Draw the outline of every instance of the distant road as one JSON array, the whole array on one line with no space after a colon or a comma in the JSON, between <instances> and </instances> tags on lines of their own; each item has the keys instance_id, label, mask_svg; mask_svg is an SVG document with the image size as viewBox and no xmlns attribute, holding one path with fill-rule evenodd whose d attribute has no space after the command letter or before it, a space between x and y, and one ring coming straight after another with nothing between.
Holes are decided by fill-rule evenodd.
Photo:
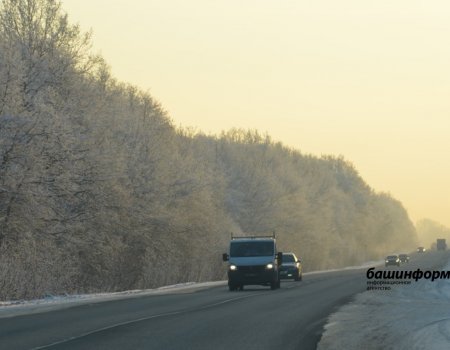
<instances>
[{"instance_id":1,"label":"distant road","mask_svg":"<svg viewBox=\"0 0 450 350\"><path fill-rule=\"evenodd\" d=\"M366 289L366 267L364 269L308 274L302 282L283 282L281 289L272 291L265 287L247 287L242 292L229 292L226 286L210 288L202 290L150 296L90 304L37 314L19 316L0 319L0 350L30 349L106 349L110 350L139 349L296 349L306 350L315 349L328 316L342 305L350 301L353 295ZM436 254L414 254L410 267L426 265L436 267L442 264Z\"/></svg>"}]
</instances>

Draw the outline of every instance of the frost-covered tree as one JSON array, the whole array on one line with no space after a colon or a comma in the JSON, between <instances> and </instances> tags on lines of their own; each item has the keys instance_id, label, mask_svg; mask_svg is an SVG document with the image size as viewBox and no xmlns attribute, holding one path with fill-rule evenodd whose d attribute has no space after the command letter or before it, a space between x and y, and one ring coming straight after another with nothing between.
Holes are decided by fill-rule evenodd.
<instances>
[{"instance_id":1,"label":"frost-covered tree","mask_svg":"<svg viewBox=\"0 0 450 350\"><path fill-rule=\"evenodd\" d=\"M362 179L352 165L341 157L314 157L289 148L256 131L234 129L217 136L210 136L185 128L176 128L163 108L149 93L114 79L106 62L91 53L90 33L82 33L77 25L73 25L57 0L2 0L0 7L0 267L0 299L38 297L44 294L80 291L112 291L135 288L145 288L186 281L214 280L225 277L220 254L225 251L230 232L248 234L276 232L281 249L293 251L304 259L306 270L349 265L383 255L388 247L408 247L416 245L415 230L400 202L387 195L375 193Z\"/></svg>"}]
</instances>

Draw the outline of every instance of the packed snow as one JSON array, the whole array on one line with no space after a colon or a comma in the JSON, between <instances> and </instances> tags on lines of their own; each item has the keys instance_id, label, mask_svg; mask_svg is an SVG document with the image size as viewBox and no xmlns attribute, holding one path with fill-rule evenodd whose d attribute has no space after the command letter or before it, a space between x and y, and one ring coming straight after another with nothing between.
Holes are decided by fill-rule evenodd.
<instances>
[{"instance_id":1,"label":"packed snow","mask_svg":"<svg viewBox=\"0 0 450 350\"><path fill-rule=\"evenodd\" d=\"M80 294L74 295L62 295L54 296L50 295L45 298L33 300L0 301L0 318L27 314L44 312L52 310L70 307L78 305L137 297L152 295L175 293L192 292L196 290L218 286L226 284L226 281L213 281L200 283L190 282L160 287L155 289L133 290L111 293Z\"/></svg>"},{"instance_id":2,"label":"packed snow","mask_svg":"<svg viewBox=\"0 0 450 350\"><path fill-rule=\"evenodd\" d=\"M403 285L393 286L391 290L381 290L367 291L357 295L355 301L342 307L339 311L331 316L318 346L318 350L394 349L399 350L414 349L441 350L450 348L450 281L445 279L438 279L434 281L422 279L417 282L413 281L410 285ZM443 270L450 270L450 264L443 268Z\"/></svg>"}]
</instances>

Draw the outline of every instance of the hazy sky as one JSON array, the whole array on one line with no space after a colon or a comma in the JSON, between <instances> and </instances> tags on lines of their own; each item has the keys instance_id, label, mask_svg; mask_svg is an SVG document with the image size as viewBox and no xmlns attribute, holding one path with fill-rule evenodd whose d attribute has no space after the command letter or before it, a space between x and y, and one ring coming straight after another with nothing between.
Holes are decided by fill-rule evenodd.
<instances>
[{"instance_id":1,"label":"hazy sky","mask_svg":"<svg viewBox=\"0 0 450 350\"><path fill-rule=\"evenodd\" d=\"M406 207L413 222L426 217L450 227L450 135L450 2L446 0L421 1L417 0L158 0L63 0L63 6L72 23L78 22L84 30L93 29L94 50L107 60L116 79L134 84L151 93L169 113L175 124L196 127L202 131L214 133L233 127L252 128L268 133L275 139L304 153L342 155L353 163L367 183L377 191L389 192Z\"/></svg>"}]
</instances>

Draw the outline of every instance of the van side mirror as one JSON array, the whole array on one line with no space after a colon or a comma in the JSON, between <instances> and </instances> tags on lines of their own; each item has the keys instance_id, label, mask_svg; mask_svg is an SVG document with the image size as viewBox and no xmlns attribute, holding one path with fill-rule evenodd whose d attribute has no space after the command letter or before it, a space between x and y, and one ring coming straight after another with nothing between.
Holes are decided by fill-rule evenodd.
<instances>
[{"instance_id":1,"label":"van side mirror","mask_svg":"<svg viewBox=\"0 0 450 350\"><path fill-rule=\"evenodd\" d=\"M278 252L277 255L278 265L281 265L282 263L283 258L282 260L283 253L282 252Z\"/></svg>"},{"instance_id":2,"label":"van side mirror","mask_svg":"<svg viewBox=\"0 0 450 350\"><path fill-rule=\"evenodd\" d=\"M228 261L229 259L229 257L227 253L223 253L222 257L223 261Z\"/></svg>"}]
</instances>

